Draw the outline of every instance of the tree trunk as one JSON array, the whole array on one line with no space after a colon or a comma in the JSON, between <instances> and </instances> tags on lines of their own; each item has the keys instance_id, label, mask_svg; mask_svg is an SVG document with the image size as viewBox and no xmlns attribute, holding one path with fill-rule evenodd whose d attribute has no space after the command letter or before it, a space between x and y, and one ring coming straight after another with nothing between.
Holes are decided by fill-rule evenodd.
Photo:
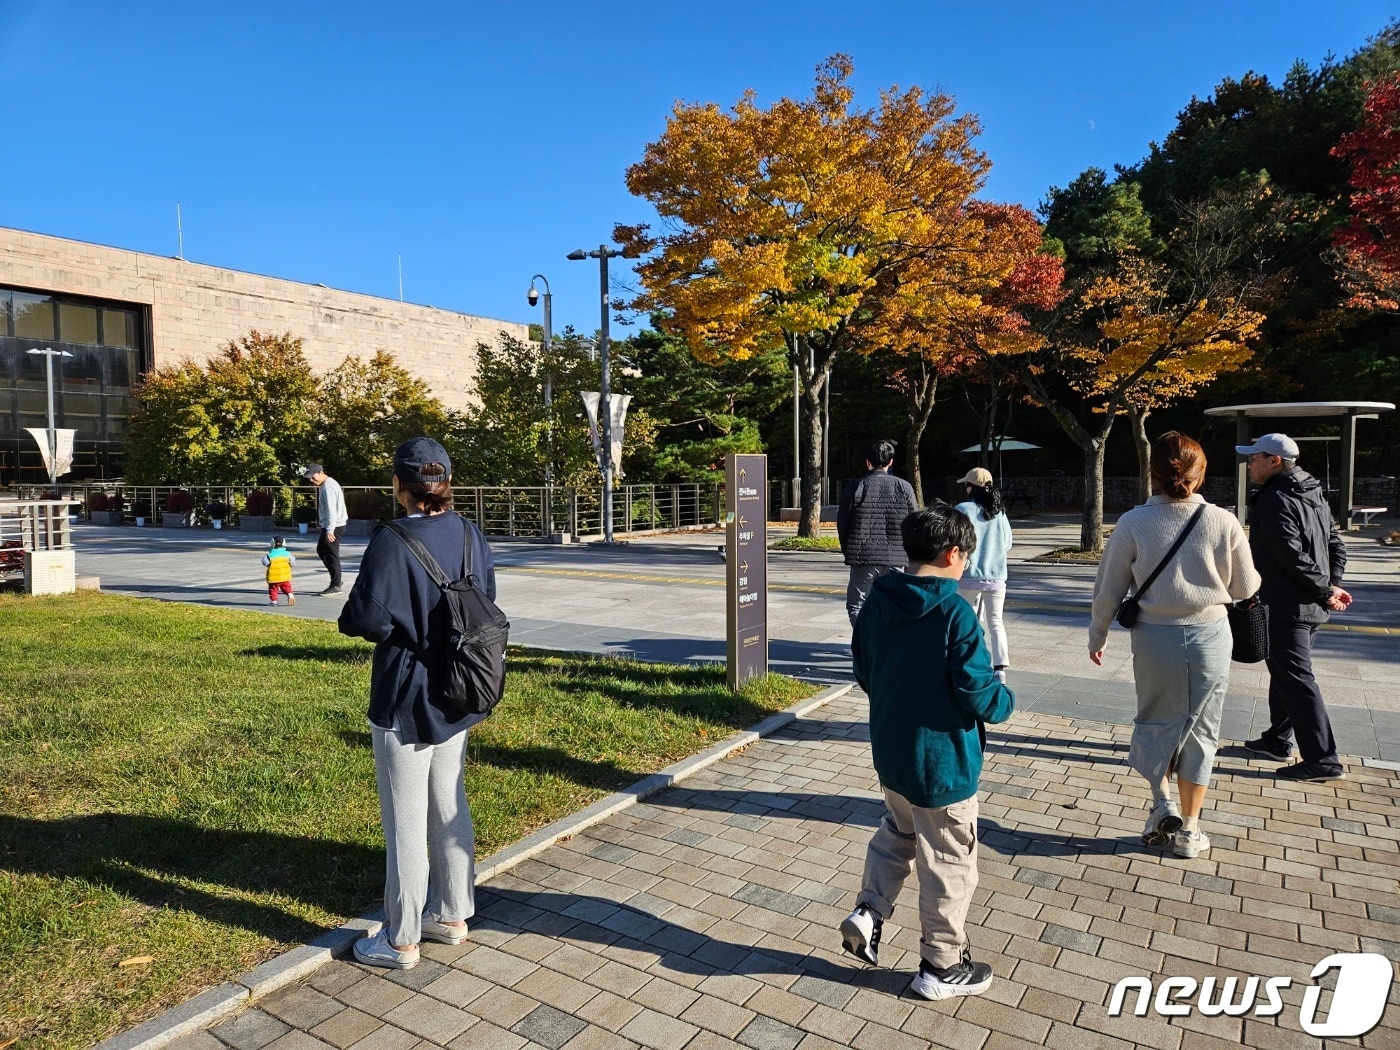
<instances>
[{"instance_id":1,"label":"tree trunk","mask_svg":"<svg viewBox=\"0 0 1400 1050\"><path fill-rule=\"evenodd\" d=\"M1085 492L1080 545L1083 551L1101 552L1103 548L1103 515L1104 469L1106 441L1094 437L1084 451L1085 479Z\"/></svg>"},{"instance_id":2,"label":"tree trunk","mask_svg":"<svg viewBox=\"0 0 1400 1050\"><path fill-rule=\"evenodd\" d=\"M1131 432L1136 451L1139 474L1139 486L1138 503L1142 504L1147 502L1151 495L1150 464L1151 446L1146 433L1146 422L1151 409L1139 409L1129 403L1127 411L1131 427Z\"/></svg>"},{"instance_id":3,"label":"tree trunk","mask_svg":"<svg viewBox=\"0 0 1400 1050\"><path fill-rule=\"evenodd\" d=\"M921 364L921 374L917 382L911 382L908 397L908 408L906 416L905 451L906 474L915 494L917 503L921 507L925 505L919 453L920 443L935 404L938 379L937 374L925 364Z\"/></svg>"},{"instance_id":4,"label":"tree trunk","mask_svg":"<svg viewBox=\"0 0 1400 1050\"><path fill-rule=\"evenodd\" d=\"M821 412L821 396L829 376L829 370L822 370L805 384L801 396L806 425L803 429L801 445L802 467L802 499L798 533L799 537L816 537L819 533L821 516L820 477L822 453L823 418Z\"/></svg>"}]
</instances>

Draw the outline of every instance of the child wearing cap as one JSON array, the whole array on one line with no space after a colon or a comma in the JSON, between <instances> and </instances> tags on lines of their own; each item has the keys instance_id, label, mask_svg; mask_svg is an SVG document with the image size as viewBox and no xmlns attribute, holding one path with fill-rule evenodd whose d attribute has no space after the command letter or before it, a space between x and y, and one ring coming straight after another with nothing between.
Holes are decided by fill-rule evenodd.
<instances>
[{"instance_id":1,"label":"child wearing cap","mask_svg":"<svg viewBox=\"0 0 1400 1050\"><path fill-rule=\"evenodd\" d=\"M285 546L283 536L274 536L269 549L262 559L265 568L270 604L275 606L279 604L279 594L286 593L288 606L296 605L292 582L292 571L296 559Z\"/></svg>"},{"instance_id":2,"label":"child wearing cap","mask_svg":"<svg viewBox=\"0 0 1400 1050\"><path fill-rule=\"evenodd\" d=\"M972 522L977 541L977 547L958 586L960 593L973 607L985 631L995 673L1004 682L1009 662L1009 650L1003 616L1007 579L1007 553L1013 542L1012 533L1002 500L989 471L981 467L974 467L957 483L964 486L968 499L955 506Z\"/></svg>"}]
</instances>

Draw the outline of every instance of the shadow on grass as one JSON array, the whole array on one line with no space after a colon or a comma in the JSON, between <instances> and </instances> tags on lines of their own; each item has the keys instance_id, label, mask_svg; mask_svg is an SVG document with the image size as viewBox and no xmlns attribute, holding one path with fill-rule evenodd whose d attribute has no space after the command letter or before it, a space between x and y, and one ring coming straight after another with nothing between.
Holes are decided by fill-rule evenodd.
<instances>
[{"instance_id":1,"label":"shadow on grass","mask_svg":"<svg viewBox=\"0 0 1400 1050\"><path fill-rule=\"evenodd\" d=\"M272 833L207 829L178 819L109 813L46 820L0 815L0 870L97 884L151 907L187 910L215 922L240 927L275 940L296 941L316 936L323 929L270 903L230 899L210 891L179 885L178 880L203 882L241 892L282 895L337 915L357 915L378 896L383 877L383 848Z\"/></svg>"},{"instance_id":2,"label":"shadow on grass","mask_svg":"<svg viewBox=\"0 0 1400 1050\"><path fill-rule=\"evenodd\" d=\"M307 645L303 646L276 643L240 650L236 655L288 660L302 660L325 663L368 664L372 657L372 649L356 646Z\"/></svg>"}]
</instances>

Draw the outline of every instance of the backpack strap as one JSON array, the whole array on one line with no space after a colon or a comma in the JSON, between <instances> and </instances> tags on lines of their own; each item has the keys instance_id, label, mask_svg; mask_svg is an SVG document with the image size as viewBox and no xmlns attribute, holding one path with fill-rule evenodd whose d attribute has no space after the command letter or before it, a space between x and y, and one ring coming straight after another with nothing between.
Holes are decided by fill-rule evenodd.
<instances>
[{"instance_id":1,"label":"backpack strap","mask_svg":"<svg viewBox=\"0 0 1400 1050\"><path fill-rule=\"evenodd\" d=\"M446 577L438 563L424 545L406 529L401 521L396 520L384 523L382 527L395 534L419 562L440 589L448 588L450 581Z\"/></svg>"},{"instance_id":2,"label":"backpack strap","mask_svg":"<svg viewBox=\"0 0 1400 1050\"><path fill-rule=\"evenodd\" d=\"M466 518L461 517L464 530L464 542L462 579L467 581L474 587L472 554L473 538L471 524Z\"/></svg>"}]
</instances>

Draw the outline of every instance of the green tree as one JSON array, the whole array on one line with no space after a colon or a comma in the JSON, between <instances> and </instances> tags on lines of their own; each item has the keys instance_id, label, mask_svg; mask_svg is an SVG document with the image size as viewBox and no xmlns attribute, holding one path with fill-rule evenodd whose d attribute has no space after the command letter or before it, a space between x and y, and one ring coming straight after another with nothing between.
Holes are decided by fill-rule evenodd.
<instances>
[{"instance_id":1,"label":"green tree","mask_svg":"<svg viewBox=\"0 0 1400 1050\"><path fill-rule=\"evenodd\" d=\"M127 471L132 480L143 484L162 483L249 484L280 481L290 477L303 456L311 426L310 406L316 397L315 379L302 353L302 341L288 333L278 336L253 332L229 343L204 368L188 362L147 372L134 392L140 403L131 420L127 445Z\"/></svg>"},{"instance_id":2,"label":"green tree","mask_svg":"<svg viewBox=\"0 0 1400 1050\"><path fill-rule=\"evenodd\" d=\"M662 331L663 317L653 316L652 326L615 345L615 359L619 364L616 382L633 395L632 411L642 410L655 422L655 443L628 454L628 473L633 479L663 482L721 481L726 455L764 452L759 424L786 403L792 381L782 354L769 353L707 366L695 357L685 339Z\"/></svg>"},{"instance_id":3,"label":"green tree","mask_svg":"<svg viewBox=\"0 0 1400 1050\"><path fill-rule=\"evenodd\" d=\"M347 484L383 484L390 476L394 448L411 437L426 435L443 439L453 426L450 414L425 383L398 364L390 351L378 350L370 360L350 356L321 380L316 409L314 436L308 455L320 461L330 475Z\"/></svg>"}]
</instances>

